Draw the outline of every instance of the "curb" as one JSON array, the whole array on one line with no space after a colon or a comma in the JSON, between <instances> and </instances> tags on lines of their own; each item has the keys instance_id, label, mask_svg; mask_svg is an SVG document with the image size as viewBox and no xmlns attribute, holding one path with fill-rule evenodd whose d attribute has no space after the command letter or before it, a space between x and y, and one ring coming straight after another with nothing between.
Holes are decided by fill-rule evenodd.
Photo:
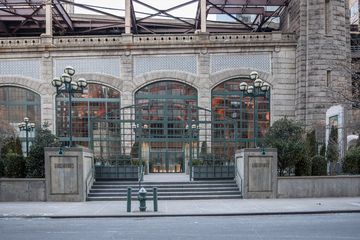
<instances>
[{"instance_id":1,"label":"curb","mask_svg":"<svg viewBox=\"0 0 360 240\"><path fill-rule=\"evenodd\" d=\"M111 215L63 215L65 216L57 215L52 216L48 215L43 215L11 216L7 216L1 215L0 219L12 218L35 219L39 219L43 218L52 219L90 218L144 218L175 217L224 217L229 216L227 217L236 216L255 216L288 215L308 215L327 214L331 214L354 213L360 213L360 210L327 210L323 211L306 211L284 212L263 212L241 213L221 213L187 214L156 214L152 213L147 215L148 214Z\"/></svg>"}]
</instances>

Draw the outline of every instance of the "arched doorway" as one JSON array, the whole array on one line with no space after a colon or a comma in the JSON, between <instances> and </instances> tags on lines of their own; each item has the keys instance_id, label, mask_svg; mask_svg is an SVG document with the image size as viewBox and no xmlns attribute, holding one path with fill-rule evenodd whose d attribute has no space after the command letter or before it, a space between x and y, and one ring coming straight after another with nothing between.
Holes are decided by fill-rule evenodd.
<instances>
[{"instance_id":1,"label":"arched doorway","mask_svg":"<svg viewBox=\"0 0 360 240\"><path fill-rule=\"evenodd\" d=\"M195 109L197 105L197 90L192 86L182 83L174 81L161 81L147 85L140 89L135 94L135 105L139 106L136 112L135 117L136 122L143 128L142 135L136 137L141 138L142 145L141 147L143 155L148 155L149 167L150 172L185 172L185 156L187 151L187 147L184 143L189 141L188 136L189 122L198 122L198 116Z\"/></svg>"}]
</instances>

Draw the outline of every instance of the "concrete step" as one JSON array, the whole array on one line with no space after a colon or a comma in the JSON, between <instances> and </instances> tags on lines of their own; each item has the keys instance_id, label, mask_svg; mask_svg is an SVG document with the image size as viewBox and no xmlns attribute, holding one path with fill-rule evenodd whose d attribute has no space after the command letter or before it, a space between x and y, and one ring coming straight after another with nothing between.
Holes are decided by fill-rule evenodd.
<instances>
[{"instance_id":1,"label":"concrete step","mask_svg":"<svg viewBox=\"0 0 360 240\"><path fill-rule=\"evenodd\" d=\"M188 196L158 196L158 200L201 200L220 199L237 199L242 198L241 194L239 192L238 195L208 195ZM88 196L87 201L125 201L128 199L125 197L89 197ZM137 197L132 197L132 201L138 201ZM148 197L147 201L153 201L152 197Z\"/></svg>"},{"instance_id":2,"label":"concrete step","mask_svg":"<svg viewBox=\"0 0 360 240\"><path fill-rule=\"evenodd\" d=\"M182 182L146 182L141 185L148 191L148 199L151 200L152 198L153 187L157 187L158 191L158 200L179 200L202 199L222 199L241 198L241 194L235 181L233 180L216 180L214 181L204 181ZM93 184L88 195L87 200L90 201L125 201L127 198L127 188L132 186L132 199L137 201L139 186L138 182L98 181Z\"/></svg>"},{"instance_id":3,"label":"concrete step","mask_svg":"<svg viewBox=\"0 0 360 240\"><path fill-rule=\"evenodd\" d=\"M170 184L165 184L165 185L161 183L152 185L144 185L143 183L142 187L147 188L151 188L155 187L160 188L197 188L216 187L235 187L238 185L234 182L230 183L218 184L197 184L195 183L190 185L178 184L168 185ZM139 187L139 185L138 184L134 185L123 185L125 186L108 184L106 185L100 185L94 184L93 187L93 189L101 189L105 188L110 189L118 189L123 188L128 189L126 188L130 187L134 189L138 189Z\"/></svg>"},{"instance_id":4,"label":"concrete step","mask_svg":"<svg viewBox=\"0 0 360 240\"><path fill-rule=\"evenodd\" d=\"M155 185L159 184L164 185L184 185L203 184L219 184L234 183L234 180L210 180L208 181L202 181L174 182L142 182L142 185ZM133 185L138 185L138 182L136 181L96 181L95 180L94 185L118 185L122 186Z\"/></svg>"},{"instance_id":5,"label":"concrete step","mask_svg":"<svg viewBox=\"0 0 360 240\"><path fill-rule=\"evenodd\" d=\"M191 192L200 192L209 191L209 188L158 188L158 192L182 192L186 191ZM94 188L90 190L90 193L104 193L108 192L121 193L127 193L127 189L125 188L102 188L96 189L98 188ZM238 187L236 186L232 186L234 187L218 187L210 188L211 190L216 191L238 191ZM144 188L148 191L147 192L151 193L153 192L153 188ZM133 188L131 192L136 193L138 192L138 188Z\"/></svg>"},{"instance_id":6,"label":"concrete step","mask_svg":"<svg viewBox=\"0 0 360 240\"><path fill-rule=\"evenodd\" d=\"M207 195L238 195L239 193L239 191L209 191L205 192L172 192L158 193L158 197L167 196L184 196L188 195L188 196ZM122 196L126 197L126 193L118 193L108 192L106 193L89 193L88 196L89 197L114 197ZM136 193L132 193L132 196L136 196L137 198L138 194ZM150 196L152 196L152 194L147 195Z\"/></svg>"}]
</instances>

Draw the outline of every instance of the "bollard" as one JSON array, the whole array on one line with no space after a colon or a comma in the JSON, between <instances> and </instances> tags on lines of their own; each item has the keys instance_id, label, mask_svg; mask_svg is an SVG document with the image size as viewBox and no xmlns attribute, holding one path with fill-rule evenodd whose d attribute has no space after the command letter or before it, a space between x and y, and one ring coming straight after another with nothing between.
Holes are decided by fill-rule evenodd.
<instances>
[{"instance_id":1,"label":"bollard","mask_svg":"<svg viewBox=\"0 0 360 240\"><path fill-rule=\"evenodd\" d=\"M128 187L127 192L127 212L131 212L131 202L132 188L130 187Z\"/></svg>"},{"instance_id":2,"label":"bollard","mask_svg":"<svg viewBox=\"0 0 360 240\"><path fill-rule=\"evenodd\" d=\"M153 190L153 204L154 212L157 212L158 210L158 198L157 187L154 187Z\"/></svg>"},{"instance_id":3,"label":"bollard","mask_svg":"<svg viewBox=\"0 0 360 240\"><path fill-rule=\"evenodd\" d=\"M146 211L146 195L147 191L143 187L139 190L138 194L139 206L139 210L142 212Z\"/></svg>"}]
</instances>

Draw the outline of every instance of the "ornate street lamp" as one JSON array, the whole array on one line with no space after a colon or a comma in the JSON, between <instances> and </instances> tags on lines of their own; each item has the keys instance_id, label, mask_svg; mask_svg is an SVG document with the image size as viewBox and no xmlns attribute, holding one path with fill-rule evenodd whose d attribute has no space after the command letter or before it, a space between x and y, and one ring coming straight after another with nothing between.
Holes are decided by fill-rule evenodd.
<instances>
[{"instance_id":1,"label":"ornate street lamp","mask_svg":"<svg viewBox=\"0 0 360 240\"><path fill-rule=\"evenodd\" d=\"M23 122L19 123L18 126L20 131L25 131L26 133L26 156L28 156L29 152L29 144L28 133L33 131L35 127L35 123L30 123L28 117L25 117Z\"/></svg>"},{"instance_id":2,"label":"ornate street lamp","mask_svg":"<svg viewBox=\"0 0 360 240\"><path fill-rule=\"evenodd\" d=\"M244 96L248 96L252 99L254 100L253 126L254 142L254 147L257 147L257 117L256 115L257 111L256 98L260 96L263 96L268 97L268 94L270 89L270 85L259 78L259 74L254 71L250 73L249 77L252 81L253 80L252 84L248 84L245 82L241 82L239 86L240 87L240 91L242 92Z\"/></svg>"},{"instance_id":3,"label":"ornate street lamp","mask_svg":"<svg viewBox=\"0 0 360 240\"><path fill-rule=\"evenodd\" d=\"M64 70L64 72L61 76L60 78L53 78L52 85L57 88L56 89L56 94L58 95L62 93L66 93L68 94L69 104L69 109L68 113L69 117L69 147L72 147L72 96L76 93L83 93L84 90L87 86L87 82L84 78L80 78L76 81L74 81L72 77L75 73L75 69L71 66L67 66Z\"/></svg>"}]
</instances>

